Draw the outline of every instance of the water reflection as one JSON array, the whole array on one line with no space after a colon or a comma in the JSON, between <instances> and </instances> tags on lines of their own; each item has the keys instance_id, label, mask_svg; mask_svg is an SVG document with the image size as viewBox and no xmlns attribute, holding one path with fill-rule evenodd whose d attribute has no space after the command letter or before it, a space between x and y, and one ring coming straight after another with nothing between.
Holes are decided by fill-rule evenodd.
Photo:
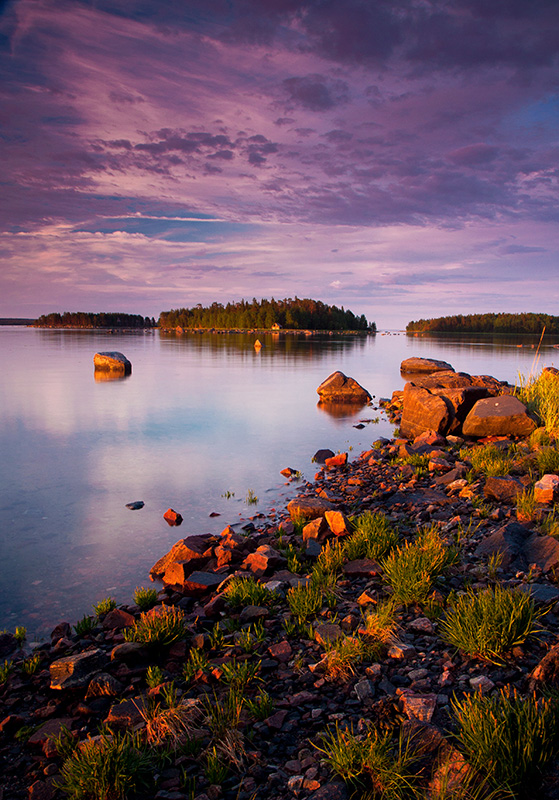
<instances>
[{"instance_id":1,"label":"water reflection","mask_svg":"<svg viewBox=\"0 0 559 800\"><path fill-rule=\"evenodd\" d=\"M113 370L94 369L94 378L95 382L104 382L121 381L126 380L131 377L131 373L118 372Z\"/></svg>"},{"instance_id":2,"label":"water reflection","mask_svg":"<svg viewBox=\"0 0 559 800\"><path fill-rule=\"evenodd\" d=\"M350 403L332 402L318 401L317 406L318 410L325 413L335 420L354 420L352 419L367 406L363 403Z\"/></svg>"}]
</instances>

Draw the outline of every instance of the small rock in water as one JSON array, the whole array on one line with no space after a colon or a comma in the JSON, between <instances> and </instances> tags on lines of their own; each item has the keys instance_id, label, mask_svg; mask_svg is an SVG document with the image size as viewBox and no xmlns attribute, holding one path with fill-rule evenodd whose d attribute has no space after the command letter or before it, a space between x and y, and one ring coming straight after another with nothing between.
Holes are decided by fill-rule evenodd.
<instances>
[{"instance_id":1,"label":"small rock in water","mask_svg":"<svg viewBox=\"0 0 559 800\"><path fill-rule=\"evenodd\" d=\"M179 526L183 520L182 516L171 508L169 508L163 515L167 523L171 526Z\"/></svg>"},{"instance_id":2,"label":"small rock in water","mask_svg":"<svg viewBox=\"0 0 559 800\"><path fill-rule=\"evenodd\" d=\"M127 508L133 510L138 510L144 507L144 501L135 501L133 502L125 504Z\"/></svg>"}]
</instances>

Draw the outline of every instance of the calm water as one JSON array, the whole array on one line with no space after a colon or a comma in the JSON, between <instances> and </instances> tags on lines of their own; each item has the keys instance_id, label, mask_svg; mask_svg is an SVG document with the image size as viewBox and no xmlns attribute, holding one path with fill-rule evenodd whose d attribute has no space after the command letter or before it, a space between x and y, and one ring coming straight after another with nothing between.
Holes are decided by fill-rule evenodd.
<instances>
[{"instance_id":1,"label":"calm water","mask_svg":"<svg viewBox=\"0 0 559 800\"><path fill-rule=\"evenodd\" d=\"M23 623L33 635L44 636L59 620L77 621L97 601L110 594L119 602L130 602L136 585L149 585L149 568L178 539L190 533L219 532L227 525L285 504L295 491L294 483L287 486L278 471L287 466L299 469L308 480L314 476L313 453L321 447L358 453L380 435L391 436L393 427L372 408L333 416L317 407L316 387L336 368L355 378L379 399L404 385L398 369L402 359L414 355L444 359L463 372L490 374L514 382L519 372L529 374L535 357L527 339L505 340L407 337L403 334L368 337L259 336L265 347L255 352L253 335L198 335L120 334L0 328L0 564L0 629ZM133 362L133 373L125 381L95 382L92 357L98 350L120 350ZM170 505L185 518L181 528L169 528L161 516ZM559 362L559 350L544 345L538 367ZM380 416L380 421L357 431L356 421ZM124 504L137 500L146 502L142 511L129 511ZM246 506L249 488L259 497L258 506Z\"/></svg>"}]
</instances>

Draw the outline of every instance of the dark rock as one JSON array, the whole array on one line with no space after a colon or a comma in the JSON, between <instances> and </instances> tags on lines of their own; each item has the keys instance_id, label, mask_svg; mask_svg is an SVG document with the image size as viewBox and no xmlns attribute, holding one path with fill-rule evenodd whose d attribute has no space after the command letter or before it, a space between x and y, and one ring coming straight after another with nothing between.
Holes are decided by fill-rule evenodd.
<instances>
[{"instance_id":1,"label":"dark rock","mask_svg":"<svg viewBox=\"0 0 559 800\"><path fill-rule=\"evenodd\" d=\"M105 723L117 729L135 728L145 722L143 714L146 710L145 702L142 697L136 697L113 705L110 709L105 721Z\"/></svg>"},{"instance_id":2,"label":"dark rock","mask_svg":"<svg viewBox=\"0 0 559 800\"><path fill-rule=\"evenodd\" d=\"M53 662L50 666L51 681L50 685L51 689L67 689L85 686L93 676L103 668L109 659L102 649L94 649L78 654L68 656Z\"/></svg>"},{"instance_id":3,"label":"dark rock","mask_svg":"<svg viewBox=\"0 0 559 800\"><path fill-rule=\"evenodd\" d=\"M218 574L209 572L195 571L188 575L180 585L173 584L173 588L181 593L191 597L199 597L211 591L216 589L223 580L225 576Z\"/></svg>"},{"instance_id":4,"label":"dark rock","mask_svg":"<svg viewBox=\"0 0 559 800\"><path fill-rule=\"evenodd\" d=\"M325 463L326 459L335 456L334 452L329 449L319 449L314 455L312 461L319 463Z\"/></svg>"},{"instance_id":5,"label":"dark rock","mask_svg":"<svg viewBox=\"0 0 559 800\"><path fill-rule=\"evenodd\" d=\"M28 738L28 745L42 747L49 738L53 738L58 736L63 728L71 730L74 724L74 719L70 717L51 719L46 722Z\"/></svg>"},{"instance_id":6,"label":"dark rock","mask_svg":"<svg viewBox=\"0 0 559 800\"><path fill-rule=\"evenodd\" d=\"M346 403L351 402L363 404L370 402L372 398L368 391L361 386L355 379L348 377L340 371L336 371L323 381L317 389L321 402L329 403L332 402L339 402Z\"/></svg>"},{"instance_id":7,"label":"dark rock","mask_svg":"<svg viewBox=\"0 0 559 800\"><path fill-rule=\"evenodd\" d=\"M483 540L475 550L475 557L489 557L498 553L502 554L501 566L505 569L515 568L525 570L528 565L525 552L526 544L532 533L528 528L516 522L512 522L503 526Z\"/></svg>"},{"instance_id":8,"label":"dark rock","mask_svg":"<svg viewBox=\"0 0 559 800\"><path fill-rule=\"evenodd\" d=\"M105 630L119 630L134 624L135 620L133 615L121 609L113 609L105 615L102 625Z\"/></svg>"},{"instance_id":9,"label":"dark rock","mask_svg":"<svg viewBox=\"0 0 559 800\"><path fill-rule=\"evenodd\" d=\"M16 649L17 645L17 641L14 635L6 631L0 633L0 657L3 657L11 653Z\"/></svg>"},{"instance_id":10,"label":"dark rock","mask_svg":"<svg viewBox=\"0 0 559 800\"><path fill-rule=\"evenodd\" d=\"M72 634L72 629L68 622L61 622L53 629L50 635L51 639L51 642L55 642L62 638L70 638Z\"/></svg>"},{"instance_id":11,"label":"dark rock","mask_svg":"<svg viewBox=\"0 0 559 800\"><path fill-rule=\"evenodd\" d=\"M134 501L126 504L126 507L131 510L139 510L143 508L145 504L144 505L144 501Z\"/></svg>"},{"instance_id":12,"label":"dark rock","mask_svg":"<svg viewBox=\"0 0 559 800\"><path fill-rule=\"evenodd\" d=\"M511 395L498 395L500 396L478 400L462 425L462 433L467 436L484 437L493 435L506 436L528 436L536 427L536 423L528 416L525 406L515 397Z\"/></svg>"},{"instance_id":13,"label":"dark rock","mask_svg":"<svg viewBox=\"0 0 559 800\"><path fill-rule=\"evenodd\" d=\"M521 481L513 477L503 477L491 476L486 479L484 489L484 493L487 498L503 503L511 504L515 503L516 499L524 492L525 487Z\"/></svg>"}]
</instances>

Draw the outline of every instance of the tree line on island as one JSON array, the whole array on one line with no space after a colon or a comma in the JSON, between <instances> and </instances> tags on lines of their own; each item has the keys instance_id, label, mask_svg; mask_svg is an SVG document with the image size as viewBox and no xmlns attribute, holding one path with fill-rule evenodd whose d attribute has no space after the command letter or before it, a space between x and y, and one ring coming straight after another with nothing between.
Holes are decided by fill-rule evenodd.
<instances>
[{"instance_id":1,"label":"tree line on island","mask_svg":"<svg viewBox=\"0 0 559 800\"><path fill-rule=\"evenodd\" d=\"M61 313L52 313L41 316L32 323L38 327L61 328L90 328L94 329L101 328L105 329L128 328L154 328L157 324L154 318L144 317L138 314L114 313L65 312Z\"/></svg>"},{"instance_id":2,"label":"tree line on island","mask_svg":"<svg viewBox=\"0 0 559 800\"><path fill-rule=\"evenodd\" d=\"M559 334L559 317L541 313L486 313L484 314L455 315L409 322L406 328L406 332L448 332L514 334L541 334L545 327L545 334Z\"/></svg>"},{"instance_id":3,"label":"tree line on island","mask_svg":"<svg viewBox=\"0 0 559 800\"><path fill-rule=\"evenodd\" d=\"M296 298L282 300L264 299L223 304L215 302L210 306L204 307L200 304L192 308L174 309L160 314L159 326L163 328L176 328L193 329L197 328L244 329L256 328L263 329L272 329L276 327L292 329L376 331L375 322L369 323L364 314L358 317L349 310L328 305L320 301Z\"/></svg>"}]
</instances>

